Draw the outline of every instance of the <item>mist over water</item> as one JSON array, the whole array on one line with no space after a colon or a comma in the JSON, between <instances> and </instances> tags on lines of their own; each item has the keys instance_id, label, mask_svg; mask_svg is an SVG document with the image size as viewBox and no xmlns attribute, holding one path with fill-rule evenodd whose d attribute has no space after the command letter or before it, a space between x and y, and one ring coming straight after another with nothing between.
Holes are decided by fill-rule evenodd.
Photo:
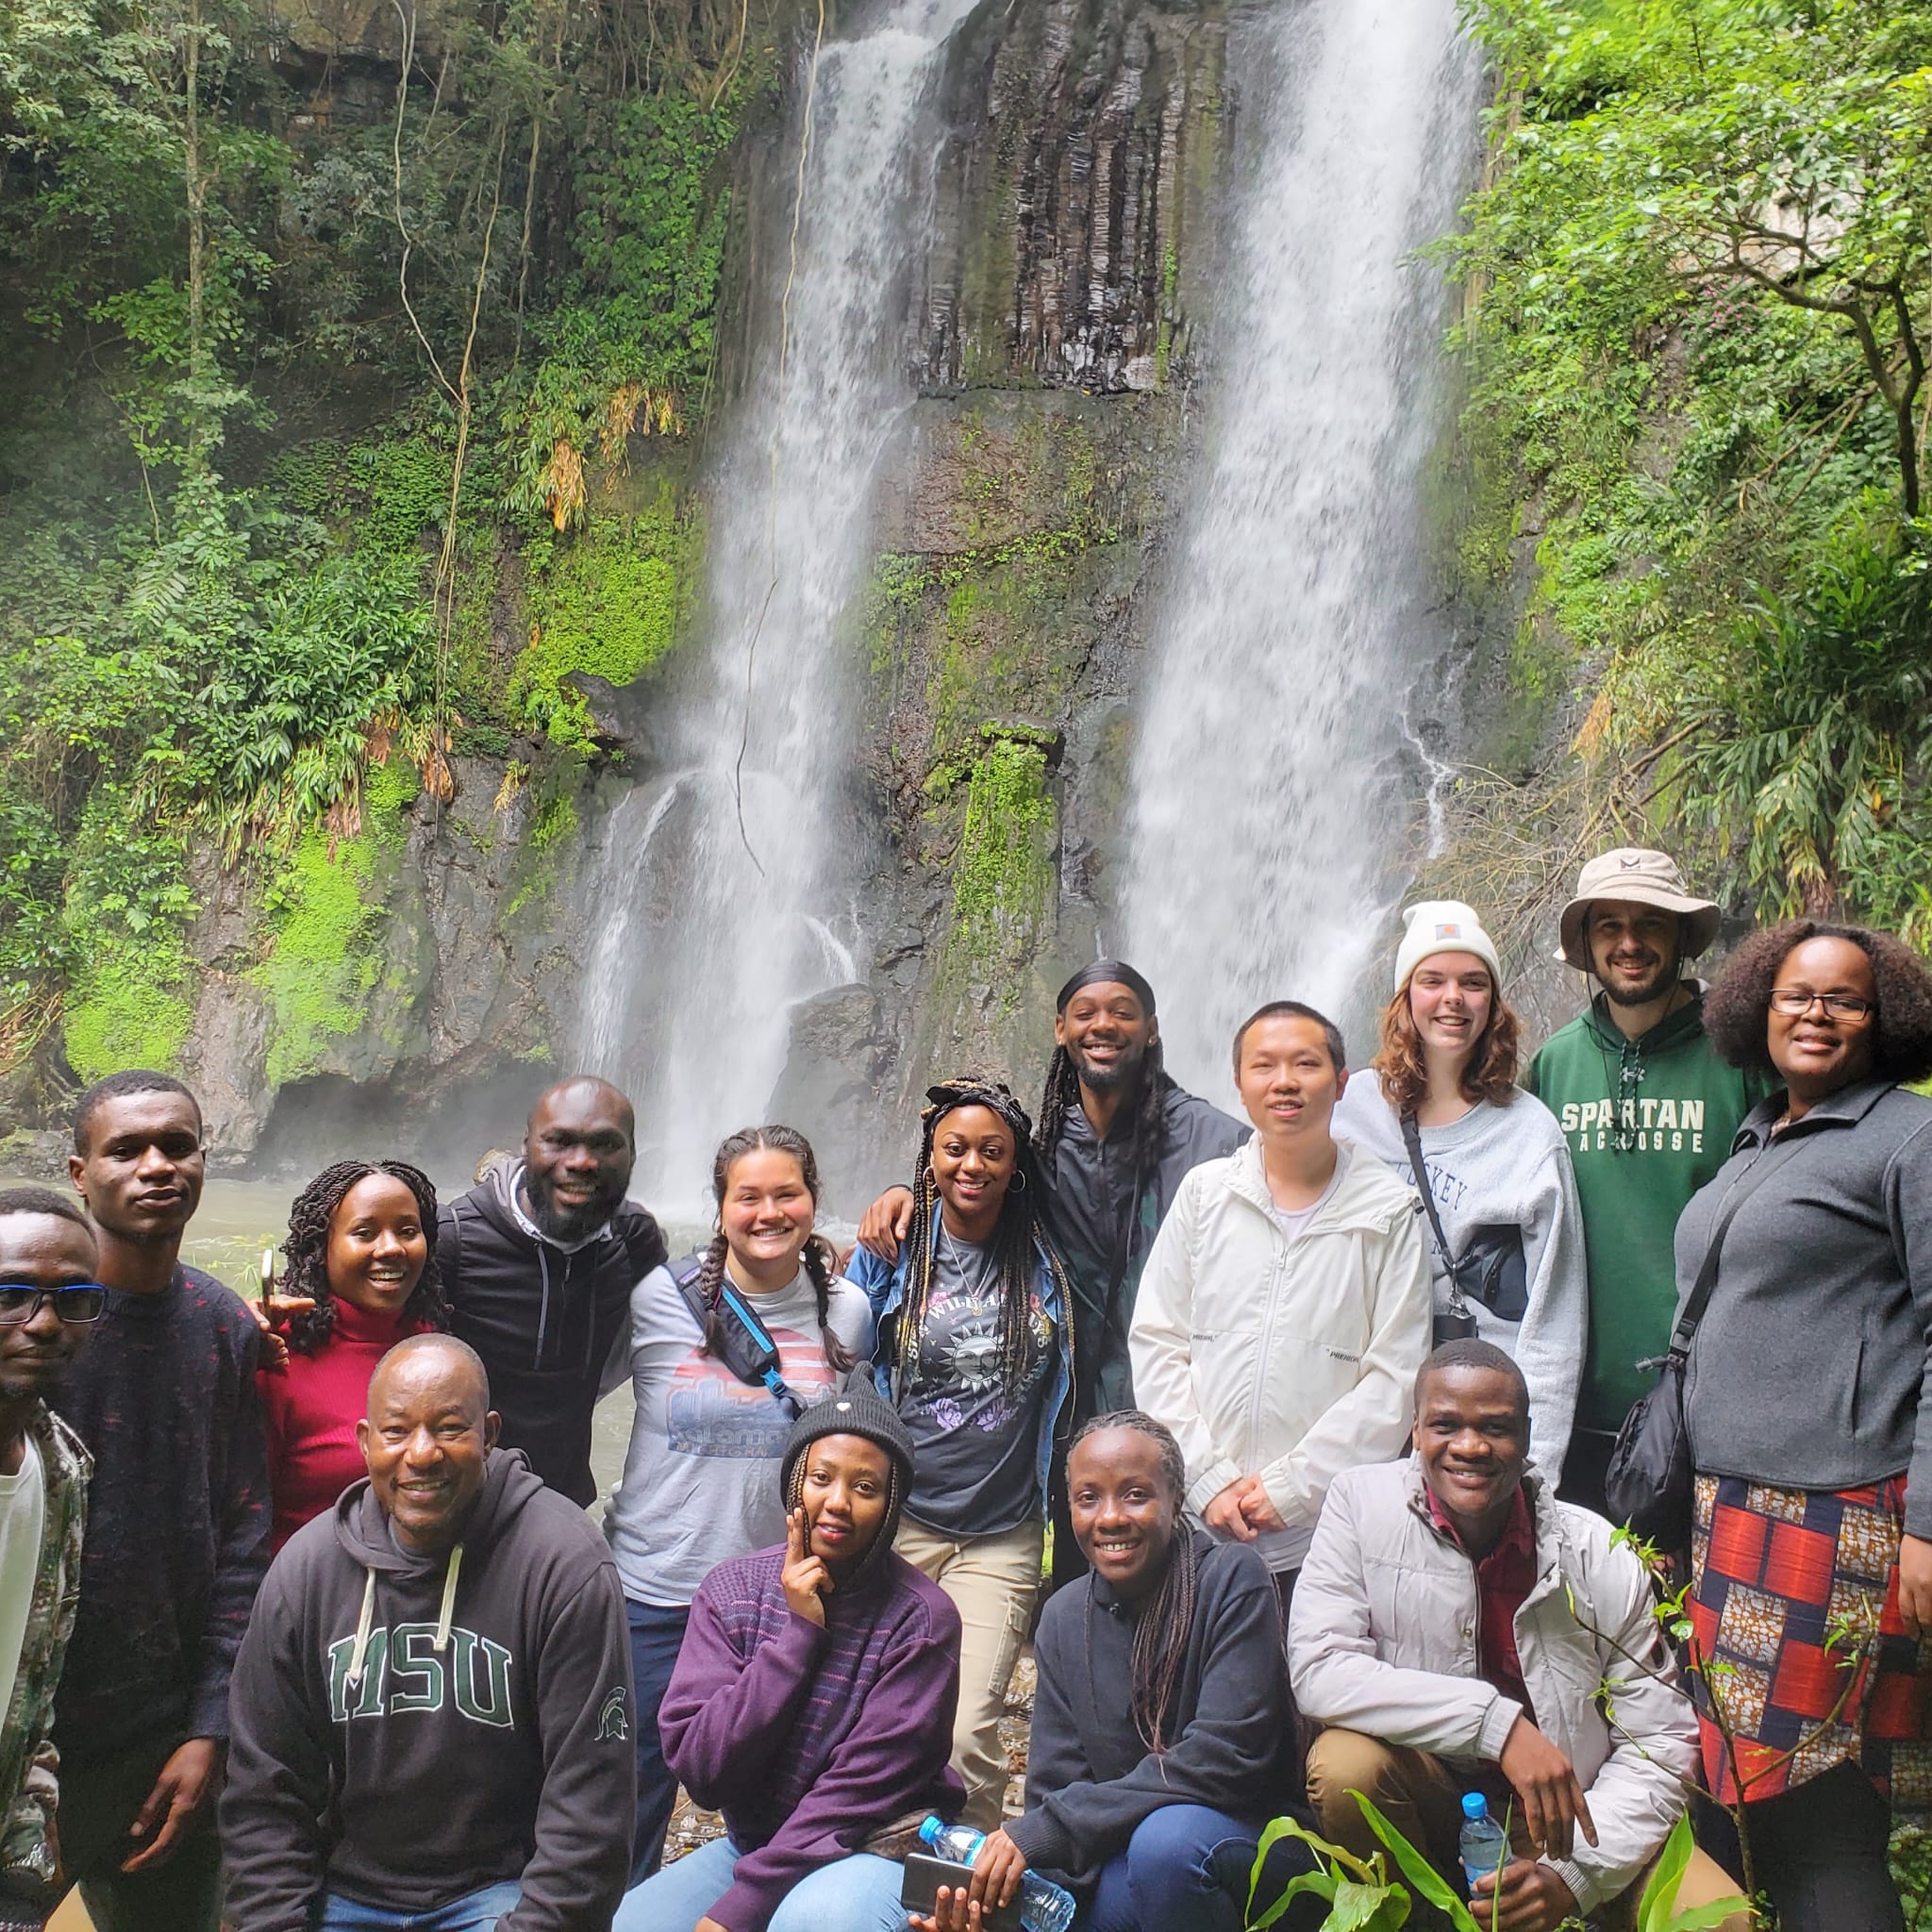
<instances>
[{"instance_id":1,"label":"mist over water","mask_svg":"<svg viewBox=\"0 0 1932 1932\"><path fill-rule=\"evenodd\" d=\"M1182 1081L1220 1092L1234 1026L1264 998L1303 997L1345 1021L1380 996L1373 973L1412 848L1400 754L1407 691L1444 641L1431 629L1417 550L1420 472L1437 424L1432 396L1443 298L1440 275L1405 258L1448 226L1467 173L1477 68L1457 35L1456 0L1315 0L1256 16L1230 55L1250 123L1231 226L1231 278L1209 328L1210 392L1198 477L1188 502L1154 642L1132 777L1124 903L1125 952L1158 987L1169 1062Z\"/></svg>"},{"instance_id":2,"label":"mist over water","mask_svg":"<svg viewBox=\"0 0 1932 1932\"><path fill-rule=\"evenodd\" d=\"M785 179L764 187L778 259L764 291L754 381L710 478L708 623L700 676L679 695L667 733L669 774L627 798L613 818L597 926L585 958L584 1064L621 1084L639 1103L641 1146L635 1191L663 1208L697 1202L708 1185L710 1152L726 1132L762 1118L784 1064L796 1003L859 975L864 962L838 796L857 706L845 685L840 621L863 576L879 462L914 394L902 352L906 276L928 229L928 103L941 48L974 0L898 0L868 33L822 50L811 105L811 142L788 291L795 130Z\"/></svg>"}]
</instances>

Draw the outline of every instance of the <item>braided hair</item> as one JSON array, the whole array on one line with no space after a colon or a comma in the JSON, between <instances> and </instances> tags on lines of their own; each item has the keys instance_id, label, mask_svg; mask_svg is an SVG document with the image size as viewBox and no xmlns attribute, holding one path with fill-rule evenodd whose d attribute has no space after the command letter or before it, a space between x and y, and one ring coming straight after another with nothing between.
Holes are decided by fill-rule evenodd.
<instances>
[{"instance_id":1,"label":"braided hair","mask_svg":"<svg viewBox=\"0 0 1932 1932\"><path fill-rule=\"evenodd\" d=\"M792 1158L799 1167L803 1184L816 1209L823 1191L814 1152L806 1136L784 1124L770 1124L738 1130L722 1142L714 1156L712 1183L721 1222L704 1255L698 1280L707 1313L701 1353L723 1358L724 1331L722 1292L729 1244L722 1226L722 1209L729 1188L731 1172L741 1158L756 1151L774 1151ZM830 1291L836 1261L835 1250L815 1232L807 1238L801 1256L802 1268L812 1283L826 1361L837 1376L853 1369L856 1360L830 1326Z\"/></svg>"},{"instance_id":2,"label":"braided hair","mask_svg":"<svg viewBox=\"0 0 1932 1932\"><path fill-rule=\"evenodd\" d=\"M1162 1723L1183 1673L1197 1595L1197 1559L1192 1534L1181 1515L1187 1486L1183 1455L1173 1433L1152 1416L1136 1408L1101 1413L1084 1424L1074 1436L1070 1453L1091 1435L1120 1428L1146 1436L1158 1449L1161 1474L1174 1501L1175 1524L1160 1583L1139 1609L1130 1654L1130 1706L1137 1730L1147 1749L1158 1756L1168 1748ZM1090 1608L1093 1583L1091 1572L1088 1580Z\"/></svg>"},{"instance_id":3,"label":"braided hair","mask_svg":"<svg viewBox=\"0 0 1932 1932\"><path fill-rule=\"evenodd\" d=\"M292 1351L312 1357L325 1344L334 1327L336 1307L327 1278L326 1258L332 1218L353 1188L367 1177L385 1175L400 1181L415 1197L427 1251L423 1274L402 1310L403 1324L443 1330L450 1324L436 1261L439 1202L434 1185L419 1168L401 1160L348 1160L327 1167L303 1189L291 1205L284 1251L283 1292L313 1300L314 1308L289 1318L288 1344Z\"/></svg>"},{"instance_id":4,"label":"braided hair","mask_svg":"<svg viewBox=\"0 0 1932 1932\"><path fill-rule=\"evenodd\" d=\"M1165 1153L1168 1135L1166 1091L1171 1082L1165 1073L1162 1044L1157 1037L1145 1049L1138 1070L1138 1088L1130 1107L1138 1171L1151 1174ZM1066 1046L1057 1046L1049 1063L1033 1145L1042 1167L1051 1171L1067 1119L1080 1105L1079 1080L1074 1061Z\"/></svg>"},{"instance_id":5,"label":"braided hair","mask_svg":"<svg viewBox=\"0 0 1932 1932\"><path fill-rule=\"evenodd\" d=\"M1040 1197L1039 1170L1031 1145L1031 1122L1005 1083L964 1077L928 1088L907 1250L905 1300L898 1313L895 1345L896 1383L901 1386L917 1374L936 1262L934 1226L940 1197L932 1161L939 1125L948 1115L968 1107L982 1107L994 1113L1013 1135L1015 1163L990 1244L1000 1297L999 1373L1004 1392L1017 1396L1025 1379L1032 1342L1032 1313L1037 1256L1044 1256L1058 1292L1070 1352L1072 1348L1072 1297L1059 1258L1039 1230L1034 1205Z\"/></svg>"}]
</instances>

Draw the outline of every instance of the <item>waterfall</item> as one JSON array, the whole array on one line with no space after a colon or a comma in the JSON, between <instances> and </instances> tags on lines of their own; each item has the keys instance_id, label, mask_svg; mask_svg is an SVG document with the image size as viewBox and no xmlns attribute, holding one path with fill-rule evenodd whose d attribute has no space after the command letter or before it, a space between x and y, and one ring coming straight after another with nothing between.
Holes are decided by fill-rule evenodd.
<instances>
[{"instance_id":1,"label":"waterfall","mask_svg":"<svg viewBox=\"0 0 1932 1932\"><path fill-rule=\"evenodd\" d=\"M840 785L856 702L846 689L840 621L866 564L874 477L913 392L902 347L907 274L929 222L921 218L932 142L921 139L939 51L975 0L895 0L866 33L824 46L808 82L810 140L792 232L794 134L784 176L762 189L775 259L764 291L757 371L711 474L706 635L701 660L666 723L667 772L613 813L585 972L583 1064L623 1085L640 1109L639 1192L673 1208L702 1201L712 1149L726 1132L761 1120L784 1063L796 1004L856 974L858 947L840 833Z\"/></svg>"},{"instance_id":2,"label":"waterfall","mask_svg":"<svg viewBox=\"0 0 1932 1932\"><path fill-rule=\"evenodd\" d=\"M1457 0L1310 0L1271 8L1245 28L1255 43L1232 51L1254 149L1231 212L1231 273L1208 331L1209 388L1204 449L1156 627L1131 782L1124 908L1127 953L1158 988L1169 1061L1182 1079L1224 1093L1227 1047L1239 1020L1268 997L1306 998L1344 1022L1380 1001L1384 925L1409 856L1408 805L1400 774L1406 693L1442 641L1431 634L1417 549L1421 468L1435 428L1431 381L1442 312L1440 276L1409 253L1447 227L1467 172L1476 69L1457 31Z\"/></svg>"}]
</instances>

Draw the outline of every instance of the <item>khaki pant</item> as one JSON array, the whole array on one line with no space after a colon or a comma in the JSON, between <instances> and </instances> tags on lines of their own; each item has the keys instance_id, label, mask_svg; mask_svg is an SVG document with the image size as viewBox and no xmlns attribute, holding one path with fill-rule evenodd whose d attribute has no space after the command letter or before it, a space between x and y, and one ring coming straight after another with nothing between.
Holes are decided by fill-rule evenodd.
<instances>
[{"instance_id":1,"label":"khaki pant","mask_svg":"<svg viewBox=\"0 0 1932 1932\"><path fill-rule=\"evenodd\" d=\"M1307 1791L1322 1836L1364 1858L1382 1849L1352 1792L1361 1790L1459 1891L1463 1884L1458 1853L1462 1795L1470 1789L1484 1790L1496 1819L1509 1815L1512 1850L1517 1857L1535 1857L1523 1831L1519 1807L1509 1811L1509 1787L1494 1765L1473 1774L1458 1771L1431 1754L1401 1747L1341 1727L1323 1730L1307 1753ZM1701 1850L1693 1850L1676 1893L1675 1910L1681 1911L1740 1894L1742 1888ZM1649 1873L1648 1869L1620 1895L1594 1907L1591 1923L1605 1932L1630 1932ZM1724 1932L1749 1932L1751 1918L1742 1908L1724 1924Z\"/></svg>"},{"instance_id":2,"label":"khaki pant","mask_svg":"<svg viewBox=\"0 0 1932 1932\"><path fill-rule=\"evenodd\" d=\"M1041 1582L1044 1525L1038 1517L1003 1535L950 1539L905 1517L895 1541L896 1554L941 1586L961 1617L960 1687L952 1760L967 1787L963 1822L988 1833L1000 1825L1009 1772L997 1734L1014 1668L1028 1634Z\"/></svg>"}]
</instances>

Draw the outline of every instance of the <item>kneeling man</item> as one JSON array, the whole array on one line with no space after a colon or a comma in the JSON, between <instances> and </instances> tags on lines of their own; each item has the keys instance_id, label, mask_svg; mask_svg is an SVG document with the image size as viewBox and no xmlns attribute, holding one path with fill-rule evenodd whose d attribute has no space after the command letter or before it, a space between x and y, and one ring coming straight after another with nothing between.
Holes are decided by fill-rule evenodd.
<instances>
[{"instance_id":1,"label":"kneeling man","mask_svg":"<svg viewBox=\"0 0 1932 1932\"><path fill-rule=\"evenodd\" d=\"M1494 1345L1470 1339L1438 1347L1416 1378L1412 1458L1344 1472L1331 1485L1291 1609L1290 1675L1301 1712L1324 1728L1310 1749L1307 1780L1323 1835L1365 1856L1380 1848L1351 1792L1363 1791L1459 1890L1457 1846L1464 1793L1484 1792L1492 1819L1510 1822L1512 1857L1475 1892L1474 1916L1503 1932L1550 1932L1570 1916L1586 1916L1607 1932L1631 1925L1648 1870L1686 1804L1697 1759L1693 1709L1673 1676L1643 1566L1600 1516L1557 1501L1528 1461L1528 1395L1520 1369ZM1695 1852L1676 1892L1679 1910L1736 1896L1740 1889L1705 1855ZM1741 1901L1729 1932L1750 1924Z\"/></svg>"},{"instance_id":2,"label":"kneeling man","mask_svg":"<svg viewBox=\"0 0 1932 1932\"><path fill-rule=\"evenodd\" d=\"M285 1545L265 1580L232 1680L229 1774L220 1815L227 1874L225 1919L249 1932L371 1932L407 1924L448 1932L569 1932L608 1924L628 1877L635 1773L625 1606L609 1550L579 1507L540 1482L521 1451L500 1450L482 1362L461 1341L426 1333L400 1341L376 1367L358 1435L370 1475Z\"/></svg>"}]
</instances>

